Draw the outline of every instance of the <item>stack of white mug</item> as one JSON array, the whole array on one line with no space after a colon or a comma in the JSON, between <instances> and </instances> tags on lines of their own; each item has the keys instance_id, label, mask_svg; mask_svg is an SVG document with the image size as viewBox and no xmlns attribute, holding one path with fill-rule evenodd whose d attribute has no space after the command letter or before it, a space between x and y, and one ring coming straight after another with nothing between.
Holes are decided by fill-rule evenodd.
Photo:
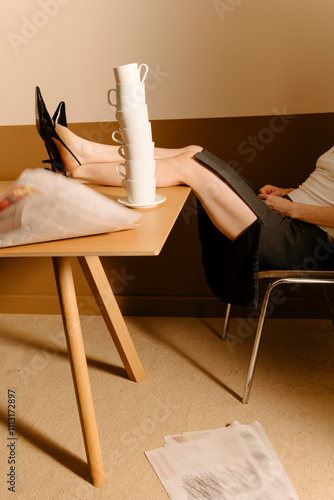
<instances>
[{"instance_id":1,"label":"stack of white mug","mask_svg":"<svg viewBox=\"0 0 334 500\"><path fill-rule=\"evenodd\" d=\"M117 87L108 91L108 103L116 108L116 118L119 123L120 128L112 133L112 139L120 144L119 153L125 160L116 165L116 172L123 177L121 184L128 196L119 199L120 202L129 206L150 206L164 201L164 197L156 194L156 187L154 151L154 143L152 139L151 123L149 121L144 82L148 72L148 65L134 63L113 68ZM111 100L115 91L115 103Z\"/></svg>"}]
</instances>

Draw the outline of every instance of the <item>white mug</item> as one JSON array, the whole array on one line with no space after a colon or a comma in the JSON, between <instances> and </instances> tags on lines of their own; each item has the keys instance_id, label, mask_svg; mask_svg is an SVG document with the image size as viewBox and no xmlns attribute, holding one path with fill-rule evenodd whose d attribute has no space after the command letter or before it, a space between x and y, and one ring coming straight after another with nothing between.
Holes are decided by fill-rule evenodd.
<instances>
[{"instance_id":1,"label":"white mug","mask_svg":"<svg viewBox=\"0 0 334 500\"><path fill-rule=\"evenodd\" d=\"M149 121L148 112L148 106L145 104L132 109L121 109L117 110L115 114L116 118L119 123L121 128L129 128L140 125Z\"/></svg>"},{"instance_id":2,"label":"white mug","mask_svg":"<svg viewBox=\"0 0 334 500\"><path fill-rule=\"evenodd\" d=\"M154 142L141 142L143 143L123 144L119 147L118 152L121 157L127 160L136 160L147 159L151 160L154 159L154 149L155 145Z\"/></svg>"},{"instance_id":3,"label":"white mug","mask_svg":"<svg viewBox=\"0 0 334 500\"><path fill-rule=\"evenodd\" d=\"M156 164L155 160L141 159L143 160L128 160L124 162L117 163L116 168L117 173L122 176L126 179L133 180L147 180L151 178L155 178L155 170ZM119 169L122 168L123 172Z\"/></svg>"},{"instance_id":4,"label":"white mug","mask_svg":"<svg viewBox=\"0 0 334 500\"><path fill-rule=\"evenodd\" d=\"M152 143L152 138L151 123L149 122L142 125L136 127L126 128L116 130L112 133L112 137L114 141L122 145L129 144L143 143L147 142ZM120 138L116 138L119 134Z\"/></svg>"},{"instance_id":5,"label":"white mug","mask_svg":"<svg viewBox=\"0 0 334 500\"><path fill-rule=\"evenodd\" d=\"M116 83L137 83L144 82L148 73L149 68L147 64L142 64L138 67L138 63L132 63L116 67L113 69ZM143 67L145 72L141 75Z\"/></svg>"},{"instance_id":6,"label":"white mug","mask_svg":"<svg viewBox=\"0 0 334 500\"><path fill-rule=\"evenodd\" d=\"M127 191L127 197L130 204L137 205L148 205L154 203L155 199L156 180L154 177L149 179L139 180L135 180L123 179L121 183L122 187Z\"/></svg>"},{"instance_id":7,"label":"white mug","mask_svg":"<svg viewBox=\"0 0 334 500\"><path fill-rule=\"evenodd\" d=\"M143 83L132 83L130 84L116 84L116 88L112 89L109 89L107 94L108 102L111 106L116 107L116 110L121 110L119 109L127 110L142 106L146 104L145 87ZM113 98L112 93L115 92L115 99Z\"/></svg>"}]
</instances>

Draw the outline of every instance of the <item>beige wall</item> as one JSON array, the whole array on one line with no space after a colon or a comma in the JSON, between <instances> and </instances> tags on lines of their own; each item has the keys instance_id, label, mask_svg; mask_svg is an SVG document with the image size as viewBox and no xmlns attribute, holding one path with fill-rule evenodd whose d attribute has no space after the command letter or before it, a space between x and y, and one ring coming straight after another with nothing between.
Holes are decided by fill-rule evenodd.
<instances>
[{"instance_id":1,"label":"beige wall","mask_svg":"<svg viewBox=\"0 0 334 500\"><path fill-rule=\"evenodd\" d=\"M0 125L21 125L34 123L34 87L40 85L49 108L53 110L61 99L66 99L70 123L113 121L114 115L106 100L106 90L114 86L113 67L135 61L148 63L151 69L147 82L148 103L151 119L198 118L229 116L271 115L277 113L313 113L334 111L333 19L334 15L334 2L329 0L95 0L18 0L0 3L1 35L1 102Z\"/></svg>"}]
</instances>

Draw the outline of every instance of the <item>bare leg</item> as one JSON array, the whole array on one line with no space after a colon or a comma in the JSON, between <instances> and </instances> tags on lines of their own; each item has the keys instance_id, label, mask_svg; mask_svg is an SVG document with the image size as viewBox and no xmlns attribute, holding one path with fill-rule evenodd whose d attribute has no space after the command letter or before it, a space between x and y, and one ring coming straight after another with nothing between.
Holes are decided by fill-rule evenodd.
<instances>
[{"instance_id":1,"label":"bare leg","mask_svg":"<svg viewBox=\"0 0 334 500\"><path fill-rule=\"evenodd\" d=\"M88 165L103 164L125 160L118 153L119 146L115 145L107 145L89 141L76 135L66 127L56 124L56 130L60 137L66 145L74 154L78 159L82 165ZM180 149L175 149L155 148L154 154L156 159L172 157L186 151L194 153L199 152L203 149L198 146L188 146ZM59 150L63 162L68 172L77 168L78 164L73 157L59 142L55 141ZM86 169L81 171L84 176L91 175L91 168L89 174Z\"/></svg>"},{"instance_id":2,"label":"bare leg","mask_svg":"<svg viewBox=\"0 0 334 500\"><path fill-rule=\"evenodd\" d=\"M191 153L187 152L170 159L164 159L157 161L157 184L165 185L170 185L185 184L191 187L201 202L210 219L223 234L233 241L253 223L257 217L249 207L235 191L216 174L201 164L193 157Z\"/></svg>"},{"instance_id":3,"label":"bare leg","mask_svg":"<svg viewBox=\"0 0 334 500\"><path fill-rule=\"evenodd\" d=\"M235 239L250 225L256 220L256 216L246 203L216 174L193 158L193 152L185 152L171 158L161 159L156 160L156 173L157 187L166 187L185 184L191 187L201 202L208 215L217 228L231 240ZM83 165L72 171L71 176L75 178L80 178L92 183L119 186L121 179L115 169L116 162L111 163Z\"/></svg>"},{"instance_id":4,"label":"bare leg","mask_svg":"<svg viewBox=\"0 0 334 500\"><path fill-rule=\"evenodd\" d=\"M68 176L74 179L82 180L88 183L100 185L119 186L121 185L121 181L123 178L116 172L115 168L118 162L116 161L114 162L104 163L86 164L78 167L71 171Z\"/></svg>"},{"instance_id":5,"label":"bare leg","mask_svg":"<svg viewBox=\"0 0 334 500\"><path fill-rule=\"evenodd\" d=\"M174 149L162 148L155 148L155 159L157 159L170 158L178 155L184 152L188 152L194 154L198 153L196 152L200 152L204 149L202 147L195 145L191 145L181 148Z\"/></svg>"},{"instance_id":6,"label":"bare leg","mask_svg":"<svg viewBox=\"0 0 334 500\"><path fill-rule=\"evenodd\" d=\"M156 154L158 158L156 162L156 171L157 187L164 187L182 184L189 185L193 190L201 202L208 215L217 228L231 240L235 239L256 220L256 215L240 197L216 174L193 158L194 153L203 149L197 146L191 146L180 150L169 150L159 149ZM79 178L91 183L120 186L121 178L115 170L116 163L123 160L118 154L118 147L90 142L75 135L68 129L57 124L56 129L61 138L80 160L82 166L78 167L72 156L62 146L58 144L61 156L65 166L73 178Z\"/></svg>"}]
</instances>

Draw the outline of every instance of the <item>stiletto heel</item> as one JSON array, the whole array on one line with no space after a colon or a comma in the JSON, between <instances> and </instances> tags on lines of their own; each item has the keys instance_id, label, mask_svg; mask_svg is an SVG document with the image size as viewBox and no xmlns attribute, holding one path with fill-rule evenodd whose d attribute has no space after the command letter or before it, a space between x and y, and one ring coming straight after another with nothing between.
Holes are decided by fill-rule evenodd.
<instances>
[{"instance_id":1,"label":"stiletto heel","mask_svg":"<svg viewBox=\"0 0 334 500\"><path fill-rule=\"evenodd\" d=\"M79 167L81 164L80 162L59 136L55 130L55 122L53 123L43 100L39 87L36 87L36 97L35 101L36 111L36 127L39 134L43 140L49 156L49 160L44 160L43 163L50 163L52 171L62 173L66 176L66 169L62 162L58 149L53 139L57 140L61 143L77 162ZM59 111L59 105L56 111ZM65 117L62 113L62 119ZM60 108L64 108L63 104Z\"/></svg>"},{"instance_id":2,"label":"stiletto heel","mask_svg":"<svg viewBox=\"0 0 334 500\"><path fill-rule=\"evenodd\" d=\"M67 123L65 106L65 102L63 101L61 101L58 105L58 106L52 118L53 122L56 123L57 123L65 127L67 127Z\"/></svg>"}]
</instances>

